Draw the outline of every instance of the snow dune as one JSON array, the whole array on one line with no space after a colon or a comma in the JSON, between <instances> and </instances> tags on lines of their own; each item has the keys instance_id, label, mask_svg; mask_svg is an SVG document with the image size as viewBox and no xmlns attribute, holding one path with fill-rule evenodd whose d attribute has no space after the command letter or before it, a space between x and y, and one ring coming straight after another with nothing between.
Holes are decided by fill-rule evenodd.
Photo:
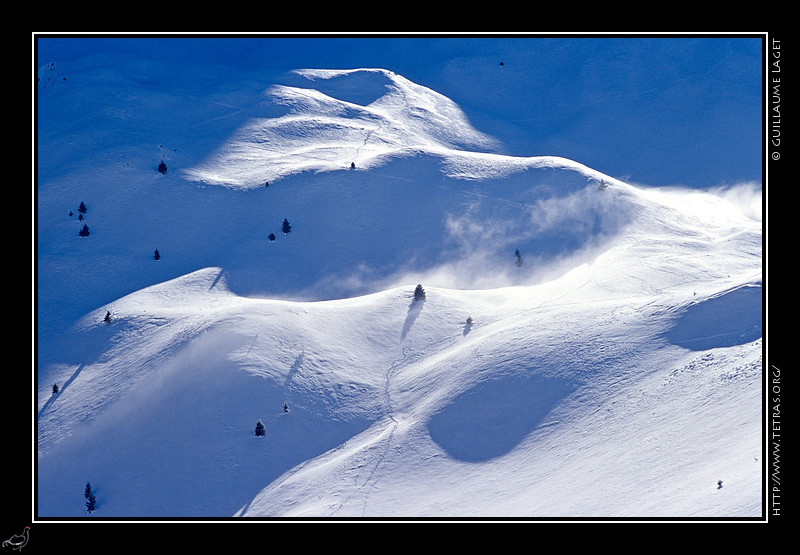
<instances>
[{"instance_id":1,"label":"snow dune","mask_svg":"<svg viewBox=\"0 0 800 555\"><path fill-rule=\"evenodd\" d=\"M502 144L476 130L453 101L387 70L302 70L245 104L264 115L246 119L209 153L192 152L191 133L167 158L169 172L162 176L147 166L148 150L135 143L124 170L114 157L95 171L116 177L112 185L50 164L39 185L39 310L73 322L66 330L48 322L38 354L38 516L47 518L83 516L82 487L91 480L99 503L94 517L506 518L567 517L757 517L762 513L761 413L761 191L744 186L721 191L660 190L627 183L559 156L520 158L502 154ZM78 238L59 210L81 199L88 201L91 237ZM122 99L87 95L85 102L98 101L120 132L133 137ZM129 90L140 98L169 93L157 85L136 84ZM54 111L67 96L63 93L39 96ZM75 87L92 91L96 75L89 70ZM92 135L96 124L74 121L74 133ZM426 301L411 299L417 282L426 287ZM253 436L258 420L266 425L266 437ZM294 226L289 234L279 232L283 217ZM195 118L206 101L188 108ZM60 139L54 131L39 149ZM81 259L75 274L63 271Z\"/></svg>"}]
</instances>

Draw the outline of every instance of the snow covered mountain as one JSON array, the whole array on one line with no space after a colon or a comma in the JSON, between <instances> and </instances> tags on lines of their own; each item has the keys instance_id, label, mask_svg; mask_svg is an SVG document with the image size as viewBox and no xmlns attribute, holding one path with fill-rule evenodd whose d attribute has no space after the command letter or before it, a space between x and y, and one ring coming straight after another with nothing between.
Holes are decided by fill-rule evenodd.
<instances>
[{"instance_id":1,"label":"snow covered mountain","mask_svg":"<svg viewBox=\"0 0 800 555\"><path fill-rule=\"evenodd\" d=\"M760 187L743 186L703 191L633 185L563 157L503 155L501 142L475 129L456 103L387 69L302 70L264 84L186 67L177 73L104 57L68 71L43 65L38 94L37 285L37 515L42 518L85 517L84 486L90 481L99 500L93 517L334 517L525 517L759 517L762 513L762 232ZM425 289L425 300L412 299L417 283ZM262 438L253 433L259 420L267 430Z\"/></svg>"}]
</instances>

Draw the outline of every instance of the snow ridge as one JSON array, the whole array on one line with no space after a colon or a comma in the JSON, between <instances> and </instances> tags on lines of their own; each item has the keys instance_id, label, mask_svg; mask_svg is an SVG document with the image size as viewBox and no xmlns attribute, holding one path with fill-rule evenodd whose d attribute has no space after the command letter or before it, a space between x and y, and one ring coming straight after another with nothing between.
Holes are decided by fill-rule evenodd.
<instances>
[{"instance_id":1,"label":"snow ridge","mask_svg":"<svg viewBox=\"0 0 800 555\"><path fill-rule=\"evenodd\" d=\"M81 495L87 477L98 492L97 517L329 518L750 517L761 514L761 248L760 191L747 187L723 191L659 190L633 185L559 156L512 157L501 154L499 142L474 129L458 106L443 96L385 69L299 70L294 76L318 88L276 85L267 89L268 116L250 119L203 161L175 171L178 160L197 159L196 153L175 155L161 176L141 158L126 164L122 173L115 157L91 171L115 176L114 187L88 179L45 178L40 187L40 211L51 225L39 235L40 295L52 311L89 307L67 328L41 338L38 373L38 515L45 517L83 516ZM85 196L92 235L80 239L63 220L62 205ZM85 96L85 103L102 102L106 113L121 113L116 98ZM285 217L293 230L269 241L268 234ZM412 299L416 283L425 285L426 300ZM168 89L154 85L140 95L167 95ZM257 420L265 424L265 437L252 433ZM60 271L83 261L75 273Z\"/></svg>"},{"instance_id":2,"label":"snow ridge","mask_svg":"<svg viewBox=\"0 0 800 555\"><path fill-rule=\"evenodd\" d=\"M458 106L445 97L427 88L417 85L390 71L375 69L359 69L347 71L315 70L297 70L297 74L313 82L320 80L344 80L343 88L350 79L367 76L374 81L370 87L382 85L386 91L383 95L366 105L341 100L315 89L285 86L273 86L266 92L270 101L287 108L287 113L279 117L259 118L249 122L209 160L197 167L185 171L188 178L208 183L241 188L258 187L296 173L341 170L353 164L360 169L367 169L383 163L385 159L419 151L444 153L457 148L495 148L496 141L474 129Z\"/></svg>"}]
</instances>

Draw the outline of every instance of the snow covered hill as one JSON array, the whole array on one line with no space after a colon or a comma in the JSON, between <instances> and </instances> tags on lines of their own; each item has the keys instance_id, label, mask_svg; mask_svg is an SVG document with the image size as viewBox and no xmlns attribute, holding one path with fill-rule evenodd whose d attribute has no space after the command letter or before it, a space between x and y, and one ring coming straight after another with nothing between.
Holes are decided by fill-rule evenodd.
<instances>
[{"instance_id":1,"label":"snow covered hill","mask_svg":"<svg viewBox=\"0 0 800 555\"><path fill-rule=\"evenodd\" d=\"M39 85L39 180L37 192L38 398L37 515L44 518L84 516L84 484L91 481L99 503L93 517L756 517L762 514L761 408L762 263L761 190L746 186L700 191L631 185L564 157L508 157L498 141L475 129L455 102L384 69L298 71L266 84L186 67L174 72L101 57L58 80L47 65ZM426 300L412 299L417 283L425 288ZM265 425L265 437L253 434L258 421ZM78 223L78 203L88 206Z\"/></svg>"}]
</instances>

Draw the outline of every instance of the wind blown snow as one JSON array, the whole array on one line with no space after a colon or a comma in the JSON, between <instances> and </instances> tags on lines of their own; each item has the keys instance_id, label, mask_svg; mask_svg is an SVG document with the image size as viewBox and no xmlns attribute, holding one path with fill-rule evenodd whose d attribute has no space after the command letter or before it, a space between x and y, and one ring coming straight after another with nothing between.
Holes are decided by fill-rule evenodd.
<instances>
[{"instance_id":1,"label":"wind blown snow","mask_svg":"<svg viewBox=\"0 0 800 555\"><path fill-rule=\"evenodd\" d=\"M759 184L702 191L628 183L558 156L504 156L500 142L475 129L459 106L444 96L385 69L303 70L257 90L205 82L187 68L185 78L146 79L101 65L76 68L68 81L41 81L37 249L39 306L37 512L43 518L84 516L83 487L90 480L98 498L94 517L510 518L565 517L756 517L762 514L762 223ZM79 237L74 207L85 200L89 237ZM66 136L95 150L59 147ZM427 292L424 302L412 299L418 282ZM266 426L263 438L253 434L258 420ZM94 118L81 118L85 106L93 106ZM228 137L214 145L202 137Z\"/></svg>"}]
</instances>

